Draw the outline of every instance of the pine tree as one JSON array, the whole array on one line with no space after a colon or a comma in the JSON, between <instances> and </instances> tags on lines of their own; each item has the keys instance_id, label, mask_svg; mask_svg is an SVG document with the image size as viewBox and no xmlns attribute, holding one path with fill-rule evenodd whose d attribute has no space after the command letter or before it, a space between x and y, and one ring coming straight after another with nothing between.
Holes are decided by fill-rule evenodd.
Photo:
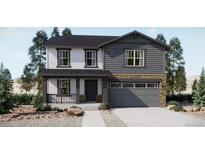
<instances>
[{"instance_id":1,"label":"pine tree","mask_svg":"<svg viewBox=\"0 0 205 154\"><path fill-rule=\"evenodd\" d=\"M183 66L179 66L176 72L176 76L174 77L178 80L176 80L174 85L176 86L174 88L176 92L181 93L181 92L186 90L186 86L187 86L186 82L186 78L185 69Z\"/></svg>"},{"instance_id":2,"label":"pine tree","mask_svg":"<svg viewBox=\"0 0 205 154\"><path fill-rule=\"evenodd\" d=\"M197 106L201 107L205 106L205 71L203 66L199 81L198 80L196 88L193 92L193 97L194 105Z\"/></svg>"},{"instance_id":3,"label":"pine tree","mask_svg":"<svg viewBox=\"0 0 205 154\"><path fill-rule=\"evenodd\" d=\"M163 34L162 35L161 33L157 35L156 40L164 44L166 44L166 40Z\"/></svg>"},{"instance_id":4,"label":"pine tree","mask_svg":"<svg viewBox=\"0 0 205 154\"><path fill-rule=\"evenodd\" d=\"M12 106L10 102L7 101L10 99L10 98L12 94L13 80L12 80L10 71L8 69L4 68L3 63L1 63L0 68L0 114L3 113L7 113L8 111L11 107Z\"/></svg>"},{"instance_id":5,"label":"pine tree","mask_svg":"<svg viewBox=\"0 0 205 154\"><path fill-rule=\"evenodd\" d=\"M42 46L44 42L46 42L48 39L47 34L43 31L38 31L33 39L33 44L29 49L28 55L30 56L30 61L31 59L30 66L32 66L32 73L29 75L33 74L34 75L33 77L37 83L37 86L38 90L42 90L42 78L38 76L39 69L40 70L45 68L46 60L46 54L45 47Z\"/></svg>"},{"instance_id":6,"label":"pine tree","mask_svg":"<svg viewBox=\"0 0 205 154\"><path fill-rule=\"evenodd\" d=\"M32 64L27 64L27 66L26 64L24 68L23 75L21 77L21 88L28 92L30 91L35 84L35 76L36 76L34 72Z\"/></svg>"},{"instance_id":7,"label":"pine tree","mask_svg":"<svg viewBox=\"0 0 205 154\"><path fill-rule=\"evenodd\" d=\"M196 92L197 87L197 83L198 83L197 79L195 79L192 86L192 97L195 90Z\"/></svg>"},{"instance_id":8,"label":"pine tree","mask_svg":"<svg viewBox=\"0 0 205 154\"><path fill-rule=\"evenodd\" d=\"M63 37L64 36L68 36L72 35L71 29L69 28L65 28L62 32Z\"/></svg>"},{"instance_id":9,"label":"pine tree","mask_svg":"<svg viewBox=\"0 0 205 154\"><path fill-rule=\"evenodd\" d=\"M180 40L176 37L175 37L170 40L170 45L169 43L170 50L168 52L167 64L169 65L168 68L171 75L170 80L170 94L172 94L174 93L176 89L175 89L177 86L177 90L182 89L184 89L185 84L181 84L176 86L175 84L179 82L177 81L182 79L179 78L183 78L186 82L185 70L183 71L185 72L180 74L185 76L181 77L178 75L176 76L178 69L183 67L184 69L185 61L184 63L183 53L183 49L182 49ZM178 87L178 86L182 86L183 87ZM179 71L181 71L180 69Z\"/></svg>"},{"instance_id":10,"label":"pine tree","mask_svg":"<svg viewBox=\"0 0 205 154\"><path fill-rule=\"evenodd\" d=\"M57 27L54 27L53 30L52 34L51 32L51 37L59 37L60 35L59 31Z\"/></svg>"}]
</instances>

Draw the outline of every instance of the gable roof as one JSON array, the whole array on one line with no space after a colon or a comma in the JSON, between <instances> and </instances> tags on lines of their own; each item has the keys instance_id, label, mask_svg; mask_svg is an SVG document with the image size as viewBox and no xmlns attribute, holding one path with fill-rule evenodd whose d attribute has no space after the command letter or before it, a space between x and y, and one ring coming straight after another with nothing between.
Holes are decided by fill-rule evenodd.
<instances>
[{"instance_id":1,"label":"gable roof","mask_svg":"<svg viewBox=\"0 0 205 154\"><path fill-rule=\"evenodd\" d=\"M53 37L51 38L43 44L43 46L48 47L75 47L92 48L100 48L114 42L127 37L131 35L138 35L155 43L163 47L165 47L165 49L169 49L169 46L158 41L146 35L135 30L131 32L121 36L106 36L88 35L75 35L65 36Z\"/></svg>"},{"instance_id":2,"label":"gable roof","mask_svg":"<svg viewBox=\"0 0 205 154\"><path fill-rule=\"evenodd\" d=\"M169 49L169 46L158 41L157 40L150 37L146 35L135 30L136 31L133 31L124 35L121 36L113 39L106 42L104 42L97 47L102 47L109 44L119 40L127 37L131 35L138 35L153 42L154 43L155 43L166 48L167 49Z\"/></svg>"},{"instance_id":3,"label":"gable roof","mask_svg":"<svg viewBox=\"0 0 205 154\"><path fill-rule=\"evenodd\" d=\"M98 48L98 46L104 42L106 42L114 39L118 37L116 36L103 36L85 35L71 35L69 36L65 36L53 37L49 39L49 40L44 43L44 46L57 46L62 47L66 46L75 47L83 47Z\"/></svg>"}]
</instances>

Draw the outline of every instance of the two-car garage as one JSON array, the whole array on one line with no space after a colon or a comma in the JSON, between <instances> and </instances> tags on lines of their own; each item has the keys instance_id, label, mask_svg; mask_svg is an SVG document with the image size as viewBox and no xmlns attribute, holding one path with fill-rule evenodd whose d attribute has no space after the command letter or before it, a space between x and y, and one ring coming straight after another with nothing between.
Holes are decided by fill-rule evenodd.
<instances>
[{"instance_id":1,"label":"two-car garage","mask_svg":"<svg viewBox=\"0 0 205 154\"><path fill-rule=\"evenodd\" d=\"M159 82L111 82L110 85L110 102L113 108L114 107L159 107L160 105L160 99Z\"/></svg>"}]
</instances>

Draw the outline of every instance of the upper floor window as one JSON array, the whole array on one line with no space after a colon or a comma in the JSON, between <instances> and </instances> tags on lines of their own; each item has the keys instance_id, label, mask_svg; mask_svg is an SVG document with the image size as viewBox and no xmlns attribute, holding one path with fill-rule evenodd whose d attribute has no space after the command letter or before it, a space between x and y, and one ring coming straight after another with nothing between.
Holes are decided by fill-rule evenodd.
<instances>
[{"instance_id":1,"label":"upper floor window","mask_svg":"<svg viewBox=\"0 0 205 154\"><path fill-rule=\"evenodd\" d=\"M144 51L142 50L125 50L125 62L126 66L144 66Z\"/></svg>"},{"instance_id":2,"label":"upper floor window","mask_svg":"<svg viewBox=\"0 0 205 154\"><path fill-rule=\"evenodd\" d=\"M95 50L86 50L85 53L85 66L88 67L97 67L97 51Z\"/></svg>"},{"instance_id":3,"label":"upper floor window","mask_svg":"<svg viewBox=\"0 0 205 154\"><path fill-rule=\"evenodd\" d=\"M58 51L58 65L61 66L70 66L70 50L60 49Z\"/></svg>"}]
</instances>

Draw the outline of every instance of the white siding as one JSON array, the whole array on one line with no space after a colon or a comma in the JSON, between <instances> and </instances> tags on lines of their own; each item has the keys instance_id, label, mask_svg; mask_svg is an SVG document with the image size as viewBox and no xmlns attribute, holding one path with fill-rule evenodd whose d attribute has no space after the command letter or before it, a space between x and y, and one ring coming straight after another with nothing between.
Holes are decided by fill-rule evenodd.
<instances>
[{"instance_id":1,"label":"white siding","mask_svg":"<svg viewBox=\"0 0 205 154\"><path fill-rule=\"evenodd\" d=\"M70 54L71 64L71 68L64 68L65 69L88 69L83 67L85 67L85 53L84 49L80 48L72 48L70 52L71 56ZM54 48L47 48L47 52L46 50L47 56L46 55L47 59L47 68L50 69L58 69L60 68L55 67L57 66L57 50ZM90 69L103 69L103 53L101 49L99 50L98 51L98 68L87 68ZM61 67L60 70L61 69L62 69Z\"/></svg>"},{"instance_id":2,"label":"white siding","mask_svg":"<svg viewBox=\"0 0 205 154\"><path fill-rule=\"evenodd\" d=\"M48 79L47 82L47 93L50 94L57 94L57 79Z\"/></svg>"},{"instance_id":3,"label":"white siding","mask_svg":"<svg viewBox=\"0 0 205 154\"><path fill-rule=\"evenodd\" d=\"M46 51L47 55L47 59L48 57L47 63L47 67L48 69L52 69L56 68L57 64L57 50L54 48L47 48L47 53Z\"/></svg>"},{"instance_id":4,"label":"white siding","mask_svg":"<svg viewBox=\"0 0 205 154\"><path fill-rule=\"evenodd\" d=\"M98 86L96 87L98 87L97 91L98 95L102 95L102 80L100 79L98 79Z\"/></svg>"},{"instance_id":5,"label":"white siding","mask_svg":"<svg viewBox=\"0 0 205 154\"><path fill-rule=\"evenodd\" d=\"M80 95L85 95L85 80L84 79L80 79Z\"/></svg>"},{"instance_id":6,"label":"white siding","mask_svg":"<svg viewBox=\"0 0 205 154\"><path fill-rule=\"evenodd\" d=\"M72 94L76 94L76 79L70 79L70 89L71 87L70 92Z\"/></svg>"}]
</instances>

